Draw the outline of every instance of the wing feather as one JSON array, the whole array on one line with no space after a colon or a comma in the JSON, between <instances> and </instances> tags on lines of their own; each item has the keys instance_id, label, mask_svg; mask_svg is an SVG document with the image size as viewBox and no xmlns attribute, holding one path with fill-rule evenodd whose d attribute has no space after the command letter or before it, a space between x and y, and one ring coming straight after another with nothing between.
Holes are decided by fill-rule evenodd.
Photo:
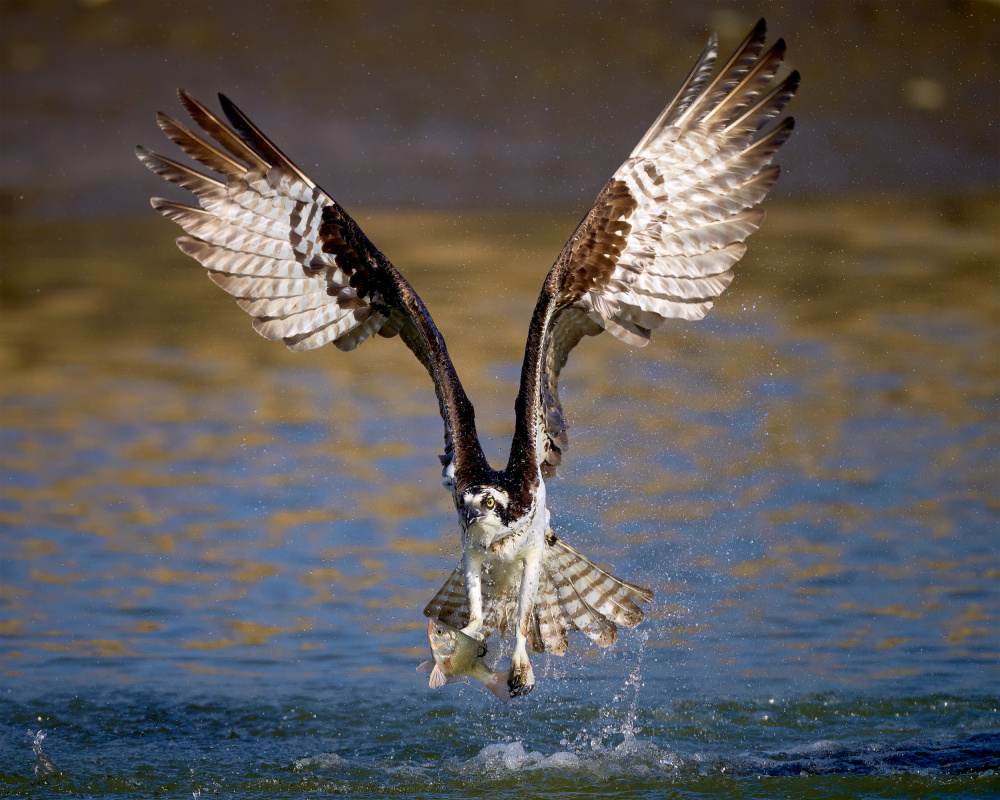
<instances>
[{"instance_id":1,"label":"wing feather","mask_svg":"<svg viewBox=\"0 0 1000 800\"><path fill-rule=\"evenodd\" d=\"M460 563L451 573L445 583L426 606L423 613L430 618L437 619L454 628L461 629L467 625L469 616L463 567Z\"/></svg>"},{"instance_id":2,"label":"wing feather","mask_svg":"<svg viewBox=\"0 0 1000 800\"><path fill-rule=\"evenodd\" d=\"M543 568L535 601L534 616L539 641L534 644L537 651L546 648L554 655L564 655L568 649L568 631L571 625L575 630L576 625L565 617L559 604L558 592L547 570Z\"/></svg>"},{"instance_id":3,"label":"wing feather","mask_svg":"<svg viewBox=\"0 0 1000 800\"><path fill-rule=\"evenodd\" d=\"M187 154L208 168L226 178L238 179L246 173L247 167L182 124L159 111L156 116L157 122L164 134Z\"/></svg>"},{"instance_id":4,"label":"wing feather","mask_svg":"<svg viewBox=\"0 0 1000 800\"><path fill-rule=\"evenodd\" d=\"M593 207L570 238L546 278L529 329L517 408L515 436L508 465L535 463L544 478L554 473L568 445L567 426L558 393L558 379L572 349L584 338L606 330L630 346L645 346L651 332L670 318L700 320L734 278L733 267L746 251L745 239L761 226L765 212L757 208L777 179L779 171L772 161L794 126L790 117L762 133L782 112L800 84L796 71L769 90L785 56L785 43L780 40L763 53L767 27L761 19L714 78L709 81L717 48L712 36L680 90L598 196Z\"/></svg>"},{"instance_id":5,"label":"wing feather","mask_svg":"<svg viewBox=\"0 0 1000 800\"><path fill-rule=\"evenodd\" d=\"M674 121L677 115L684 112L701 93L705 83L711 75L717 55L717 36L712 32L701 54L675 97L664 109L630 155L635 156L646 148L650 141L659 136L663 129Z\"/></svg>"},{"instance_id":6,"label":"wing feather","mask_svg":"<svg viewBox=\"0 0 1000 800\"><path fill-rule=\"evenodd\" d=\"M180 101L198 127L213 139L214 143L160 112L157 117L160 129L188 155L218 177L212 177L141 147L136 150L139 160L154 173L192 192L199 201L197 207L154 197L152 207L179 225L186 233L176 241L180 249L206 267L212 280L235 298L240 307L254 318L253 327L265 338L282 341L295 352L331 343L341 350L351 350L376 333L389 337L400 335L433 379L445 430L445 468L481 473L489 470L476 434L472 407L455 372L444 341L418 295L344 210L311 180L224 95L219 99L232 128L191 96L179 90Z\"/></svg>"},{"instance_id":7,"label":"wing feather","mask_svg":"<svg viewBox=\"0 0 1000 800\"><path fill-rule=\"evenodd\" d=\"M204 130L238 161L247 163L254 169L263 169L277 160L268 161L258 155L256 151L245 142L224 124L207 108L184 91L179 89L178 98L194 122Z\"/></svg>"}]
</instances>

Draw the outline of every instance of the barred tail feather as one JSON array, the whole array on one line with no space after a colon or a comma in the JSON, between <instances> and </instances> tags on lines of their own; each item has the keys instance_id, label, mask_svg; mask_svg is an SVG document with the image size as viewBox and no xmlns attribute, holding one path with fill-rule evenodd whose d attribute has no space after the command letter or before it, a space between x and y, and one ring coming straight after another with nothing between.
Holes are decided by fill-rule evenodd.
<instances>
[{"instance_id":1,"label":"barred tail feather","mask_svg":"<svg viewBox=\"0 0 1000 800\"><path fill-rule=\"evenodd\" d=\"M531 642L534 651L540 652L547 648L552 654L563 656L568 651L568 633L572 622L566 618L560 605L557 590L543 563L543 568L535 603L533 619L538 638Z\"/></svg>"},{"instance_id":2,"label":"barred tail feather","mask_svg":"<svg viewBox=\"0 0 1000 800\"><path fill-rule=\"evenodd\" d=\"M426 617L437 619L454 628L461 629L469 623L469 609L465 586L464 572L461 563L452 572L442 587L427 605L423 612ZM480 634L484 638L496 630L502 638L515 624L518 586L508 586L500 595L491 593L491 587L488 582L484 587L484 598L483 619Z\"/></svg>"},{"instance_id":3,"label":"barred tail feather","mask_svg":"<svg viewBox=\"0 0 1000 800\"><path fill-rule=\"evenodd\" d=\"M617 625L635 627L645 615L632 599L650 603L654 596L652 591L626 582L603 570L553 534L550 529L546 538L546 548L543 560L543 572L546 578L555 588L559 605L559 613L568 623L568 628L581 630L601 647L611 646L617 639Z\"/></svg>"},{"instance_id":4,"label":"barred tail feather","mask_svg":"<svg viewBox=\"0 0 1000 800\"><path fill-rule=\"evenodd\" d=\"M568 650L568 631L580 630L601 647L608 647L617 641L617 626L634 627L645 617L637 602L652 602L654 591L624 581L602 569L553 534L550 529L546 537L542 566L530 627L526 634L533 650L540 653L547 649L555 655L564 655ZM469 615L463 571L459 564L424 610L424 614L458 629L467 625ZM485 596L482 635L488 635L496 629L503 638L507 629L513 627L517 600L517 586L511 586L499 596Z\"/></svg>"},{"instance_id":5,"label":"barred tail feather","mask_svg":"<svg viewBox=\"0 0 1000 800\"><path fill-rule=\"evenodd\" d=\"M627 582L603 570L550 532L546 540L546 551L543 565L549 572L561 572L572 584L581 601L596 613L626 627L635 627L643 618L643 610L633 601L651 602L654 596L653 591Z\"/></svg>"},{"instance_id":6,"label":"barred tail feather","mask_svg":"<svg viewBox=\"0 0 1000 800\"><path fill-rule=\"evenodd\" d=\"M469 612L463 571L461 562L452 572L442 587L427 605L422 613L429 618L436 619L456 629L462 629L468 624Z\"/></svg>"}]
</instances>

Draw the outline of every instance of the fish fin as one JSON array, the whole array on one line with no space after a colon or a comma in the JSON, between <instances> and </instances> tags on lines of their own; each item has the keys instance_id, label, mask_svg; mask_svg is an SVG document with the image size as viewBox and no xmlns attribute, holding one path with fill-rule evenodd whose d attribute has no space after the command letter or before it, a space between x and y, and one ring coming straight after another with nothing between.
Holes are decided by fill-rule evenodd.
<instances>
[{"instance_id":1,"label":"fish fin","mask_svg":"<svg viewBox=\"0 0 1000 800\"><path fill-rule=\"evenodd\" d=\"M487 689L503 703L510 703L510 696L508 686L509 671L502 671L504 672L494 673L490 680L484 683Z\"/></svg>"},{"instance_id":2,"label":"fish fin","mask_svg":"<svg viewBox=\"0 0 1000 800\"><path fill-rule=\"evenodd\" d=\"M435 663L431 672L429 682L429 686L435 689L439 688L447 683L447 678L440 668L440 666Z\"/></svg>"},{"instance_id":3,"label":"fish fin","mask_svg":"<svg viewBox=\"0 0 1000 800\"><path fill-rule=\"evenodd\" d=\"M436 664L433 660L429 660L421 663L416 668L416 672L421 673L428 674L432 672Z\"/></svg>"}]
</instances>

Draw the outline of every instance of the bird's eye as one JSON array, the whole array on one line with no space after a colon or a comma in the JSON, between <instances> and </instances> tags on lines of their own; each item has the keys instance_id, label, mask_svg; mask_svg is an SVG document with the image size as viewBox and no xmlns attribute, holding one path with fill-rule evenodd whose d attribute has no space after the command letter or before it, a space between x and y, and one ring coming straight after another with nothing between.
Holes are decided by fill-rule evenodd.
<instances>
[{"instance_id":1,"label":"bird's eye","mask_svg":"<svg viewBox=\"0 0 1000 800\"><path fill-rule=\"evenodd\" d=\"M457 497L456 500L456 504L458 508L460 508L464 507L464 499L461 497Z\"/></svg>"},{"instance_id":2,"label":"bird's eye","mask_svg":"<svg viewBox=\"0 0 1000 800\"><path fill-rule=\"evenodd\" d=\"M487 509L493 509L495 505L495 501L493 497L488 497L485 503Z\"/></svg>"}]
</instances>

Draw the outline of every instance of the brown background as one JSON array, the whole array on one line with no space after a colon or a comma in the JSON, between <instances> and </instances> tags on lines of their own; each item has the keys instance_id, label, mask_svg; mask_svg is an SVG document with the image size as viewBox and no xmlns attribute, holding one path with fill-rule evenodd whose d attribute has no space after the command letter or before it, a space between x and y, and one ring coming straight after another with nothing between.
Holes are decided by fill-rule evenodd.
<instances>
[{"instance_id":1,"label":"brown background","mask_svg":"<svg viewBox=\"0 0 1000 800\"><path fill-rule=\"evenodd\" d=\"M138 143L164 148L152 117L156 110L179 111L173 92L178 85L214 105L214 92L223 90L345 205L478 207L565 206L584 208L676 89L711 30L719 31L725 57L759 15L767 18L772 37L786 37L790 64L803 73L803 87L792 108L799 122L793 143L782 152L783 175L775 196L840 192L954 192L995 187L1000 179L1000 127L994 122L1000 88L1000 4L992 0L905 2L615 3L285 2L2 1L0 164L4 216L140 213L157 181L139 168L129 152Z\"/></svg>"}]
</instances>

